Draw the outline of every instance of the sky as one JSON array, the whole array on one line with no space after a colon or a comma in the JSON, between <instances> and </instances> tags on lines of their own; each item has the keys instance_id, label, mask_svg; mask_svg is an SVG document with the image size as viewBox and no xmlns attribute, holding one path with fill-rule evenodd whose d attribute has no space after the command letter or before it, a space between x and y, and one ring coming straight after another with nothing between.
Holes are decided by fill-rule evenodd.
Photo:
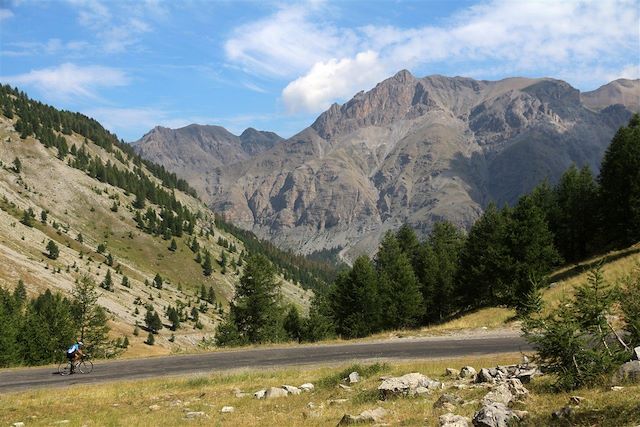
<instances>
[{"instance_id":1,"label":"sky","mask_svg":"<svg viewBox=\"0 0 640 427\"><path fill-rule=\"evenodd\" d=\"M418 77L435 74L493 80L516 76L559 78L586 92L618 78L640 78L640 0L549 1L539 0L488 0L484 1L410 0L207 1L201 0L0 0L0 82L23 89L29 96L62 109L81 112L96 119L126 141L135 141L156 125L177 128L192 123L220 125L239 135L246 127L274 131L287 138L311 124L316 116L335 102L344 103L361 90L369 90L379 82L406 68Z\"/></svg>"}]
</instances>

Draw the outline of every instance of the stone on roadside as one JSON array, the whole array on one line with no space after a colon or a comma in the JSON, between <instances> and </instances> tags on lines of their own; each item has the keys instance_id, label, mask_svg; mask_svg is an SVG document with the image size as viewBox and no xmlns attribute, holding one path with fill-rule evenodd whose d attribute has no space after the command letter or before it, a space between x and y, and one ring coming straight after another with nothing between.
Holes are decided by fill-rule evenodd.
<instances>
[{"instance_id":1,"label":"stone on roadside","mask_svg":"<svg viewBox=\"0 0 640 427\"><path fill-rule=\"evenodd\" d=\"M423 374L417 373L411 373L398 377L392 377L387 379L382 382L378 389L383 400L395 396L414 396L418 387L424 387L430 390L440 389L444 386L441 382L433 380Z\"/></svg>"},{"instance_id":2,"label":"stone on roadside","mask_svg":"<svg viewBox=\"0 0 640 427\"><path fill-rule=\"evenodd\" d=\"M359 374L360 373L353 371L355 372L351 372L348 377L348 382L351 384L357 383L359 382L361 378Z\"/></svg>"},{"instance_id":3,"label":"stone on roadside","mask_svg":"<svg viewBox=\"0 0 640 427\"><path fill-rule=\"evenodd\" d=\"M416 388L415 395L420 396L425 396L430 394L430 390L428 388L420 386Z\"/></svg>"},{"instance_id":4,"label":"stone on roadside","mask_svg":"<svg viewBox=\"0 0 640 427\"><path fill-rule=\"evenodd\" d=\"M469 427L469 420L465 417L451 413L447 413L439 417L439 427Z\"/></svg>"},{"instance_id":5,"label":"stone on roadside","mask_svg":"<svg viewBox=\"0 0 640 427\"><path fill-rule=\"evenodd\" d=\"M307 383L300 385L300 387L299 388L304 391L307 392L314 390L314 385L311 383Z\"/></svg>"},{"instance_id":6,"label":"stone on roadside","mask_svg":"<svg viewBox=\"0 0 640 427\"><path fill-rule=\"evenodd\" d=\"M510 392L514 396L515 400L523 400L527 398L529 394L529 392L524 386L520 380L516 378L508 378L505 382L509 388Z\"/></svg>"},{"instance_id":7,"label":"stone on roadside","mask_svg":"<svg viewBox=\"0 0 640 427\"><path fill-rule=\"evenodd\" d=\"M509 405L513 401L515 400L515 396L512 394L508 385L503 382L495 387L483 397L482 402L483 404L488 405L495 403L500 403L505 405Z\"/></svg>"},{"instance_id":8,"label":"stone on roadside","mask_svg":"<svg viewBox=\"0 0 640 427\"><path fill-rule=\"evenodd\" d=\"M267 389L262 389L257 391L253 394L256 399L264 399L266 396Z\"/></svg>"},{"instance_id":9,"label":"stone on roadside","mask_svg":"<svg viewBox=\"0 0 640 427\"><path fill-rule=\"evenodd\" d=\"M473 367L469 366L464 366L460 371L459 377L462 378L473 378L476 376L477 372Z\"/></svg>"},{"instance_id":10,"label":"stone on roadside","mask_svg":"<svg viewBox=\"0 0 640 427\"><path fill-rule=\"evenodd\" d=\"M383 407L379 407L372 410L366 410L362 412L358 415L353 415L345 414L338 424L338 426L342 425L346 425L368 423L377 423L381 421L387 415L387 411Z\"/></svg>"},{"instance_id":11,"label":"stone on roadside","mask_svg":"<svg viewBox=\"0 0 640 427\"><path fill-rule=\"evenodd\" d=\"M288 395L288 391L283 388L279 387L270 387L270 388L266 390L265 398L268 399L274 398L285 397Z\"/></svg>"},{"instance_id":12,"label":"stone on roadside","mask_svg":"<svg viewBox=\"0 0 640 427\"><path fill-rule=\"evenodd\" d=\"M185 417L188 419L192 419L206 417L206 415L204 412L200 411L190 411L185 414Z\"/></svg>"},{"instance_id":13,"label":"stone on roadside","mask_svg":"<svg viewBox=\"0 0 640 427\"><path fill-rule=\"evenodd\" d=\"M475 378L475 382L478 383L491 383L496 382L494 378L497 374L497 370L496 369L494 375L492 375L493 371L492 373L490 369L485 368L481 368L481 369L477 374Z\"/></svg>"},{"instance_id":14,"label":"stone on roadside","mask_svg":"<svg viewBox=\"0 0 640 427\"><path fill-rule=\"evenodd\" d=\"M460 405L464 403L463 399L455 395L444 393L437 400L433 405L434 408L443 408L445 403L448 403L452 405Z\"/></svg>"},{"instance_id":15,"label":"stone on roadside","mask_svg":"<svg viewBox=\"0 0 640 427\"><path fill-rule=\"evenodd\" d=\"M236 409L232 406L223 406L221 410L221 413L233 413L235 410Z\"/></svg>"},{"instance_id":16,"label":"stone on roadside","mask_svg":"<svg viewBox=\"0 0 640 427\"><path fill-rule=\"evenodd\" d=\"M297 387L289 385L283 385L282 388L286 390L289 394L296 395L297 395L301 394L302 390Z\"/></svg>"},{"instance_id":17,"label":"stone on roadside","mask_svg":"<svg viewBox=\"0 0 640 427\"><path fill-rule=\"evenodd\" d=\"M460 371L456 369L452 368L446 368L445 371L445 375L449 377L457 377L460 375Z\"/></svg>"},{"instance_id":18,"label":"stone on roadside","mask_svg":"<svg viewBox=\"0 0 640 427\"><path fill-rule=\"evenodd\" d=\"M474 414L473 425L477 427L508 427L513 420L518 418L511 409L502 403L494 402L495 403L485 404L479 411Z\"/></svg>"}]
</instances>

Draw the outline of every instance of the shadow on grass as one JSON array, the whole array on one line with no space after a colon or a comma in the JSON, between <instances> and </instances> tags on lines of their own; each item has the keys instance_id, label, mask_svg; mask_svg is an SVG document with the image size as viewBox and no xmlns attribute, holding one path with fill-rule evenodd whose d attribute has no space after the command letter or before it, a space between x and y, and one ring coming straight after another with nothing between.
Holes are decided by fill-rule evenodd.
<instances>
[{"instance_id":1,"label":"shadow on grass","mask_svg":"<svg viewBox=\"0 0 640 427\"><path fill-rule=\"evenodd\" d=\"M575 277L596 267L597 265L610 263L635 254L640 253L640 247L633 247L625 250L599 258L588 263L580 264L576 265L572 268L549 276L549 281L550 283L563 281Z\"/></svg>"}]
</instances>

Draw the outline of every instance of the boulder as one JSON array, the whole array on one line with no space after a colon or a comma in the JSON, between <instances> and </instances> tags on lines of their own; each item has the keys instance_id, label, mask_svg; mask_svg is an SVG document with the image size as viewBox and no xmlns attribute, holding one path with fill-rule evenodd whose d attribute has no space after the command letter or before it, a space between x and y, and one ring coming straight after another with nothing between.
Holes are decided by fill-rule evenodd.
<instances>
[{"instance_id":1,"label":"boulder","mask_svg":"<svg viewBox=\"0 0 640 427\"><path fill-rule=\"evenodd\" d=\"M223 406L221 410L221 413L233 413L235 410L236 409L232 406Z\"/></svg>"},{"instance_id":2,"label":"boulder","mask_svg":"<svg viewBox=\"0 0 640 427\"><path fill-rule=\"evenodd\" d=\"M460 376L460 371L456 369L452 368L446 368L445 373L446 376L455 378Z\"/></svg>"},{"instance_id":3,"label":"boulder","mask_svg":"<svg viewBox=\"0 0 640 427\"><path fill-rule=\"evenodd\" d=\"M289 393L287 394L297 395L301 394L302 390L297 387L289 385L284 385L281 387Z\"/></svg>"},{"instance_id":4,"label":"boulder","mask_svg":"<svg viewBox=\"0 0 640 427\"><path fill-rule=\"evenodd\" d=\"M532 377L538 375L540 375L540 371L536 368L531 368L529 369L520 369L515 376L518 379L523 383L529 383Z\"/></svg>"},{"instance_id":5,"label":"boulder","mask_svg":"<svg viewBox=\"0 0 640 427\"><path fill-rule=\"evenodd\" d=\"M504 383L502 383L493 388L490 392L486 394L482 400L483 404L488 405L495 403L500 403L505 405L509 405L513 401L515 400L515 396L512 394L508 385Z\"/></svg>"},{"instance_id":6,"label":"boulder","mask_svg":"<svg viewBox=\"0 0 640 427\"><path fill-rule=\"evenodd\" d=\"M512 421L519 418L507 406L501 403L491 403L489 404L485 404L479 411L474 414L473 425L477 427L508 427Z\"/></svg>"},{"instance_id":7,"label":"boulder","mask_svg":"<svg viewBox=\"0 0 640 427\"><path fill-rule=\"evenodd\" d=\"M433 406L435 408L439 408L443 407L445 403L448 403L454 405L461 405L465 402L464 401L463 399L455 395L445 393L440 396Z\"/></svg>"},{"instance_id":8,"label":"boulder","mask_svg":"<svg viewBox=\"0 0 640 427\"><path fill-rule=\"evenodd\" d=\"M263 389L259 390L254 393L254 397L257 399L263 399L267 396L266 395L267 390L266 389Z\"/></svg>"},{"instance_id":9,"label":"boulder","mask_svg":"<svg viewBox=\"0 0 640 427\"><path fill-rule=\"evenodd\" d=\"M624 363L618 370L614 378L614 382L621 382L640 383L640 360L636 360Z\"/></svg>"},{"instance_id":10,"label":"boulder","mask_svg":"<svg viewBox=\"0 0 640 427\"><path fill-rule=\"evenodd\" d=\"M351 384L357 383L359 382L361 378L358 372L353 372L349 374L348 378L348 382Z\"/></svg>"},{"instance_id":11,"label":"boulder","mask_svg":"<svg viewBox=\"0 0 640 427\"><path fill-rule=\"evenodd\" d=\"M460 378L475 378L477 372L473 367L469 366L466 366L460 369Z\"/></svg>"},{"instance_id":12,"label":"boulder","mask_svg":"<svg viewBox=\"0 0 640 427\"><path fill-rule=\"evenodd\" d=\"M353 415L345 414L338 424L338 426L343 425L357 424L368 423L378 423L386 416L387 412L384 408L379 407L372 410L366 410L362 412L358 415Z\"/></svg>"},{"instance_id":13,"label":"boulder","mask_svg":"<svg viewBox=\"0 0 640 427\"><path fill-rule=\"evenodd\" d=\"M307 383L300 385L299 389L300 388L303 391L308 392L314 390L314 385L311 383Z\"/></svg>"},{"instance_id":14,"label":"boulder","mask_svg":"<svg viewBox=\"0 0 640 427\"><path fill-rule=\"evenodd\" d=\"M397 377L392 377L387 379L382 382L378 389L383 400L395 396L412 396L416 394L418 387L424 387L430 390L439 389L443 386L441 382L433 380L423 374L417 373L412 373Z\"/></svg>"},{"instance_id":15,"label":"boulder","mask_svg":"<svg viewBox=\"0 0 640 427\"><path fill-rule=\"evenodd\" d=\"M274 398L285 397L288 395L288 391L283 388L279 387L270 387L270 388L266 390L265 398L269 399Z\"/></svg>"},{"instance_id":16,"label":"boulder","mask_svg":"<svg viewBox=\"0 0 640 427\"><path fill-rule=\"evenodd\" d=\"M492 375L492 370L486 368L482 368L477 374L475 378L475 382L478 383L491 383L496 382L494 378L497 374L497 370L493 369L493 374L495 375Z\"/></svg>"},{"instance_id":17,"label":"boulder","mask_svg":"<svg viewBox=\"0 0 640 427\"><path fill-rule=\"evenodd\" d=\"M516 378L510 378L505 381L505 383L509 388L509 390L516 400L523 400L527 398L530 392L525 388L520 380Z\"/></svg>"},{"instance_id":18,"label":"boulder","mask_svg":"<svg viewBox=\"0 0 640 427\"><path fill-rule=\"evenodd\" d=\"M425 396L430 394L430 390L428 388L420 386L416 388L415 395L420 396Z\"/></svg>"},{"instance_id":19,"label":"boulder","mask_svg":"<svg viewBox=\"0 0 640 427\"><path fill-rule=\"evenodd\" d=\"M439 427L470 427L469 420L465 417L451 413L447 413L439 417Z\"/></svg>"}]
</instances>

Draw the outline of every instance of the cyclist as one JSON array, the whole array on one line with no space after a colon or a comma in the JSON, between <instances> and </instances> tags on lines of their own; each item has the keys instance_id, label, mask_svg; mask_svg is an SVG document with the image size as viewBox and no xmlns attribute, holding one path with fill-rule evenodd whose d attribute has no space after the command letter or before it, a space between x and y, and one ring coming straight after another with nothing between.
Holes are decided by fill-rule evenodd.
<instances>
[{"instance_id":1,"label":"cyclist","mask_svg":"<svg viewBox=\"0 0 640 427\"><path fill-rule=\"evenodd\" d=\"M75 367L77 361L84 355L81 349L83 346L83 342L76 338L76 342L73 345L69 347L66 354L71 366L70 373L73 374Z\"/></svg>"}]
</instances>

